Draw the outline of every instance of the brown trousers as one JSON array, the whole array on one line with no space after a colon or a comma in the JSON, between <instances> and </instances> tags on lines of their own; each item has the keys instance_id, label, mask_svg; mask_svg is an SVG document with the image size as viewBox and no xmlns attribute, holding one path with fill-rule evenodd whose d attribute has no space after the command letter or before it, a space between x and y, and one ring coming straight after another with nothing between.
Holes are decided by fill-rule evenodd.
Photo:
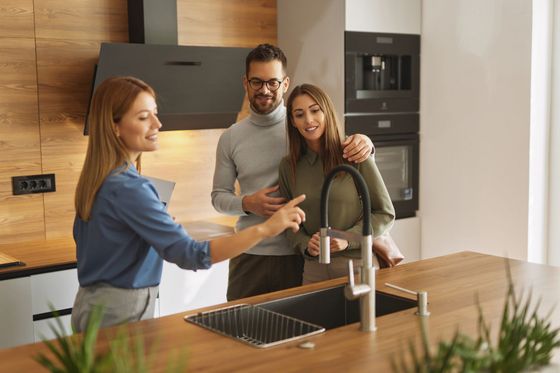
<instances>
[{"instance_id":1,"label":"brown trousers","mask_svg":"<svg viewBox=\"0 0 560 373\"><path fill-rule=\"evenodd\" d=\"M302 255L273 256L242 254L230 260L229 267L229 277L227 293L227 300L229 301L298 286L302 285L303 261Z\"/></svg>"}]
</instances>

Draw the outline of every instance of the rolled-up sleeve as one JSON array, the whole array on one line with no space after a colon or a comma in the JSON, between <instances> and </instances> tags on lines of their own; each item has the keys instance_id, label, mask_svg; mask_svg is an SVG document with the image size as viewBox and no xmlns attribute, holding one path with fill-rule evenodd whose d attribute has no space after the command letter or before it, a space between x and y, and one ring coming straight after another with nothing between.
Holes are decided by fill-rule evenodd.
<instances>
[{"instance_id":1,"label":"rolled-up sleeve","mask_svg":"<svg viewBox=\"0 0 560 373\"><path fill-rule=\"evenodd\" d=\"M168 213L164 205L159 199L156 190L148 180L142 180L141 183L135 182L126 183L116 194L114 207L116 215L150 245L155 249L159 256L165 260L176 264L181 268L193 270L200 269L208 269L211 265L211 260L208 241L196 241L190 237L181 225L176 223Z\"/></svg>"}]
</instances>

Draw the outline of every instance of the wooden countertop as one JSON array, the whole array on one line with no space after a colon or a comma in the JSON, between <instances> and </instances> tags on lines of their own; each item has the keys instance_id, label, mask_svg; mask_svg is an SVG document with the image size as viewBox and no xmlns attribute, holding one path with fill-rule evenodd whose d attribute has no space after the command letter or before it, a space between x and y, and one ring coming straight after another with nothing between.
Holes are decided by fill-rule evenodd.
<instances>
[{"instance_id":1,"label":"wooden countertop","mask_svg":"<svg viewBox=\"0 0 560 373\"><path fill-rule=\"evenodd\" d=\"M0 244L0 253L5 253L15 258L24 263L24 265L13 266L0 268L0 280L27 276L33 274L42 273L72 268L76 268L76 259L75 244L72 237L59 238L46 240L26 241L8 244ZM221 216L219 217L196 221L191 221L183 223L183 225L189 234L196 240L207 240L232 233L236 218L228 216Z\"/></svg>"},{"instance_id":2,"label":"wooden countertop","mask_svg":"<svg viewBox=\"0 0 560 373\"><path fill-rule=\"evenodd\" d=\"M419 319L411 309L377 318L377 331L372 333L359 332L357 323L331 330L319 335L308 338L317 344L314 349L308 350L297 348L301 341L292 342L267 349L257 349L185 322L181 314L130 324L129 327L145 336L147 344L157 341L152 351L162 372L165 368L165 359L171 351L178 349L185 352L189 371L219 372L242 371L246 372L347 371L390 372L390 357L407 350L408 341L412 339L419 343ZM377 289L388 293L399 294L383 284L389 282L407 288L428 291L431 315L428 319L430 338L434 343L442 337L450 338L457 328L475 336L478 315L474 300L477 293L487 321L492 322L494 332L500 317L507 286L504 258L470 252L464 252L442 257L405 264L392 269L385 269L378 272ZM518 291L533 289L533 300L542 297L541 312L544 316L560 300L560 268L509 260L513 277ZM31 357L39 351L46 351L45 345L39 343L0 351L0 371L36 371L40 369ZM344 283L345 278L325 282L254 297L231 303L256 303ZM556 307L552 314L552 325L560 326L560 308ZM557 350L554 360L559 362L559 354ZM192 314L199 310L187 312Z\"/></svg>"}]
</instances>

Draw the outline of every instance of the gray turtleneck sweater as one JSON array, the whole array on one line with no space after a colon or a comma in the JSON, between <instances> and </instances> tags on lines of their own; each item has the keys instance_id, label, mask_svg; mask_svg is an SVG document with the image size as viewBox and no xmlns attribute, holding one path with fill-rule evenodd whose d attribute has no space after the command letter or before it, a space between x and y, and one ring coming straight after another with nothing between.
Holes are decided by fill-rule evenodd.
<instances>
[{"instance_id":1,"label":"gray turtleneck sweater","mask_svg":"<svg viewBox=\"0 0 560 373\"><path fill-rule=\"evenodd\" d=\"M278 167L282 159L287 153L287 138L285 129L286 111L283 102L279 107L269 114L264 115L258 114L252 111L248 117L232 125L221 135L217 148L215 169L213 181L213 189L211 194L213 207L221 213L240 216L236 226L238 230L264 222L265 218L252 214L246 214L242 208L242 200L243 196L252 194L258 190L278 184ZM269 255L274 256L300 254L288 245L285 233L276 237L265 240L251 249L247 253L258 255ZM239 181L240 195L236 195L234 185L236 180Z\"/></svg>"}]
</instances>

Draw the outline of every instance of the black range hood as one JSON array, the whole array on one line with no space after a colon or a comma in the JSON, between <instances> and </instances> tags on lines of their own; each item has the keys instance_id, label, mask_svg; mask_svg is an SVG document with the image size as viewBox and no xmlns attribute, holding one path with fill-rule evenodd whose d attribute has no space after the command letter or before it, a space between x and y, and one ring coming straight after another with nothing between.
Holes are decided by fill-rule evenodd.
<instances>
[{"instance_id":1,"label":"black range hood","mask_svg":"<svg viewBox=\"0 0 560 373\"><path fill-rule=\"evenodd\" d=\"M177 4L177 0L127 0L129 40L130 43L155 44L163 44L178 45L178 31Z\"/></svg>"},{"instance_id":2,"label":"black range hood","mask_svg":"<svg viewBox=\"0 0 560 373\"><path fill-rule=\"evenodd\" d=\"M173 130L227 128L235 122L243 104L244 93L242 78L245 68L245 58L251 49L243 48L185 46L176 45L177 40L176 27L176 1L129 0L129 38L135 43L102 43L93 83L92 92L107 78L115 76L134 76L151 85L156 90L159 116L163 126L161 130ZM175 26L170 28L154 27L162 23L169 23L169 19L175 20ZM159 13L151 11L142 4L157 3ZM170 9L175 15L170 18L161 14L161 7ZM144 44L140 42L150 40L163 44ZM134 26L130 17L135 15L137 21ZM83 134L88 132L87 120ZM150 14L152 21L147 21Z\"/></svg>"}]
</instances>

